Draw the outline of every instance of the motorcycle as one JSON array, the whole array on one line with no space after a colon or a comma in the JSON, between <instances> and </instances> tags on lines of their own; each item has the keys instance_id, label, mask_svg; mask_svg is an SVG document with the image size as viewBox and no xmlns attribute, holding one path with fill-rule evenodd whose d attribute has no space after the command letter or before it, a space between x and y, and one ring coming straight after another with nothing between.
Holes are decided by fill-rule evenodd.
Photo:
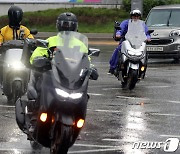
<instances>
[{"instance_id":1,"label":"motorcycle","mask_svg":"<svg viewBox=\"0 0 180 154\"><path fill-rule=\"evenodd\" d=\"M82 49L88 49L88 38L85 36L77 32L66 32L62 32L57 35L60 46L57 46L54 50L50 60L44 57L39 58L34 64L34 69L42 70L42 76L40 80L41 84L39 92L39 96L32 90L31 94L37 96L36 100L39 105L35 127L34 131L32 132L29 131L30 123L30 118L27 106L27 100L19 99L16 102L16 120L19 127L27 136L33 149L45 147L50 148L50 153L53 154L59 153L63 154L67 153L69 148L73 145L77 138L84 124L86 115L87 105L89 97L87 93L89 79L97 80L98 76L96 70L90 67L89 56L98 56L101 50L89 48L88 54L82 52ZM44 40L36 39L36 45L42 47L47 47L48 43ZM71 47L72 39L78 42L82 42L85 44L83 48L77 44L73 47ZM62 46L62 38L64 43Z\"/></svg>"},{"instance_id":2,"label":"motorcycle","mask_svg":"<svg viewBox=\"0 0 180 154\"><path fill-rule=\"evenodd\" d=\"M30 71L27 67L26 69L25 65L21 62L21 58L24 44L23 33L23 31L20 32L20 37L15 39L16 40L11 40L4 43L3 44L1 48L1 58L0 56L1 62L1 71L0 69L1 78L0 76L1 81L3 94L5 94L9 103L10 101L14 102L20 97L26 93L29 79L29 75ZM32 34L36 34L37 32L36 30L32 30L31 32Z\"/></svg>"},{"instance_id":3,"label":"motorcycle","mask_svg":"<svg viewBox=\"0 0 180 154\"><path fill-rule=\"evenodd\" d=\"M148 60L146 52L146 36L144 31L143 22L142 20L135 21L131 21L131 19L128 24L128 30L125 36L125 40L122 42L121 51L119 55L119 59L117 67L114 74L121 82L123 88L127 88L130 90L134 89L137 82L138 82L142 79L144 79L146 70L147 68L147 60Z\"/></svg>"}]
</instances>

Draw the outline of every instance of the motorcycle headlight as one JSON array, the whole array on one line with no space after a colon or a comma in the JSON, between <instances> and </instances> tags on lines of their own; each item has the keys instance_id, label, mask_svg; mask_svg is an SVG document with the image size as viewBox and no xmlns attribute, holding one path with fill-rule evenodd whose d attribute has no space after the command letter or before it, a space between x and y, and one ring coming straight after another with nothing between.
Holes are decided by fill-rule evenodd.
<instances>
[{"instance_id":1,"label":"motorcycle headlight","mask_svg":"<svg viewBox=\"0 0 180 154\"><path fill-rule=\"evenodd\" d=\"M11 64L8 64L8 67L11 67L16 70L20 70L26 67L20 62L15 62Z\"/></svg>"},{"instance_id":2,"label":"motorcycle headlight","mask_svg":"<svg viewBox=\"0 0 180 154\"><path fill-rule=\"evenodd\" d=\"M61 96L65 98L78 99L82 97L83 93L69 93L61 89L55 88L56 93Z\"/></svg>"},{"instance_id":3,"label":"motorcycle headlight","mask_svg":"<svg viewBox=\"0 0 180 154\"><path fill-rule=\"evenodd\" d=\"M134 51L129 50L127 51L130 56L141 56L143 53L143 51L136 51L138 50Z\"/></svg>"},{"instance_id":4,"label":"motorcycle headlight","mask_svg":"<svg viewBox=\"0 0 180 154\"><path fill-rule=\"evenodd\" d=\"M127 51L129 55L134 56L135 54L133 51L129 50L127 50Z\"/></svg>"},{"instance_id":5,"label":"motorcycle headlight","mask_svg":"<svg viewBox=\"0 0 180 154\"><path fill-rule=\"evenodd\" d=\"M169 36L180 36L180 30L174 30L170 32Z\"/></svg>"}]
</instances>

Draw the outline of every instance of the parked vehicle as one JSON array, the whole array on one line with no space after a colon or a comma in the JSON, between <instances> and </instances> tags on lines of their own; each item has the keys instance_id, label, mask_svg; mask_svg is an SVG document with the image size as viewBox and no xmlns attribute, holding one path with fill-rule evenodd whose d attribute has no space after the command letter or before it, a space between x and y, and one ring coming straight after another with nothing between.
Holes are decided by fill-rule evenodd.
<instances>
[{"instance_id":1,"label":"parked vehicle","mask_svg":"<svg viewBox=\"0 0 180 154\"><path fill-rule=\"evenodd\" d=\"M161 6L157 6L151 9L146 19L146 23L149 29L150 30L154 30L154 31L151 36L151 42L148 43L146 47L147 52L149 56L149 58L174 58L175 60L179 60L180 56L180 17L179 19L180 13L180 5L165 5Z\"/></svg>"},{"instance_id":2,"label":"parked vehicle","mask_svg":"<svg viewBox=\"0 0 180 154\"><path fill-rule=\"evenodd\" d=\"M128 26L128 30L125 36L125 41L122 42L121 52L120 52L118 65L114 73L117 78L121 81L122 85L123 88L127 88L131 90L134 89L135 86L138 81L140 81L140 79L144 78L147 66L147 57L145 47L146 49L146 44L145 40L147 39L145 34L143 25L141 20L137 20L139 21L133 21L129 22Z\"/></svg>"},{"instance_id":3,"label":"parked vehicle","mask_svg":"<svg viewBox=\"0 0 180 154\"><path fill-rule=\"evenodd\" d=\"M33 148L44 146L45 147L50 148L50 153L54 154L59 153L63 154L68 152L68 149L73 145L77 138L85 121L87 106L87 104L89 97L87 93L88 87L89 78L97 80L97 75L95 70L90 67L90 62L88 58L88 54L80 51L80 46L76 46L72 48L69 45L71 41L71 38L81 40L88 48L88 38L80 33L74 32L62 32L58 34L58 41L64 40L64 45L57 47L52 56L52 60L48 62L47 58L40 58L36 64L35 68L43 68L40 70L44 70L42 75L40 92L38 97L36 101L40 105L34 132L32 133L29 131L30 121L29 113L27 107L27 101L22 99L18 99L16 103L16 120L19 127L28 137ZM43 47L47 47L47 41L37 40L36 44ZM89 49L89 55L99 55L99 50L95 49ZM47 69L47 64L49 68L49 63L53 69Z\"/></svg>"}]
</instances>

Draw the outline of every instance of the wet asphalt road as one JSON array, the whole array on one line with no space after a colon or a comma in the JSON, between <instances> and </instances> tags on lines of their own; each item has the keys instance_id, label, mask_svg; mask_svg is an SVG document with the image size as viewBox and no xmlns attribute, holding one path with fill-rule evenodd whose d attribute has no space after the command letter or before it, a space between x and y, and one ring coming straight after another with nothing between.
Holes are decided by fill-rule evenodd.
<instances>
[{"instance_id":1,"label":"wet asphalt road","mask_svg":"<svg viewBox=\"0 0 180 154\"><path fill-rule=\"evenodd\" d=\"M164 143L161 143L161 147L156 146L156 148L151 149L145 146L143 149L139 148L132 149L135 143L157 143L164 142L169 138L174 137L180 139L180 133L179 129L180 125L180 79L180 64L176 63L174 64L172 60L160 60L150 59L146 75L146 78L136 85L135 89L131 91L122 89L118 80L113 76L107 74L109 57L110 57L115 46L107 46L91 45L91 47L101 48L101 53L99 57L93 57L92 61L98 69L100 75L98 81L90 81L89 86L89 92L90 98L88 106L86 121L85 125L81 132L79 139L75 142L74 146L69 149L69 153L81 154L79 153L88 154L90 153L95 154L114 154L118 153L131 154L138 154L155 153L159 154L164 153ZM14 107L12 104L6 104L6 96L0 96L0 154L25 154L40 153L40 151L33 151L30 146L29 141L26 140L26 136L20 130L15 122ZM44 148L41 152L42 154L49 153L49 149ZM180 153L180 147L175 153Z\"/></svg>"}]
</instances>

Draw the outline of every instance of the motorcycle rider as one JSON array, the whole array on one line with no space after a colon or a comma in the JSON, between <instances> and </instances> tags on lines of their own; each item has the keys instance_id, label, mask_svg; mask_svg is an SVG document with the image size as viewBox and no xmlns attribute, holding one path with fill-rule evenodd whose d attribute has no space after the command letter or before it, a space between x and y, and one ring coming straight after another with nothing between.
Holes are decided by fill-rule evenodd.
<instances>
[{"instance_id":1,"label":"motorcycle rider","mask_svg":"<svg viewBox=\"0 0 180 154\"><path fill-rule=\"evenodd\" d=\"M31 125L32 125L29 130L31 132L35 131L34 130L34 126L35 126L33 121L36 121L36 112L38 111L39 105L36 101L36 99L38 96L39 87L40 83L40 80L42 73L36 71L32 71L28 88L27 97L28 95L28 110L32 113L31 122L32 120ZM78 22L77 18L74 14L69 12L66 12L59 15L56 22L56 27L59 32L62 31L77 31L78 29ZM48 48L39 47L37 47L34 51L30 58L30 63L33 65L31 66L35 65L36 61L37 60L41 57L46 57L47 59L50 58L50 55L47 49ZM70 47L74 47L75 46L78 44L80 47L80 51L85 52L83 53L88 53L88 49L83 42L75 38L71 41ZM57 40L58 36L52 36L47 39L48 43L48 47L52 52L53 52L58 44L57 45Z\"/></svg>"},{"instance_id":2,"label":"motorcycle rider","mask_svg":"<svg viewBox=\"0 0 180 154\"><path fill-rule=\"evenodd\" d=\"M26 27L22 25L21 26L21 22L23 17L23 12L21 8L17 6L11 6L8 11L8 14L9 24L5 26L2 29L1 27L0 34L0 45L2 45L2 43L9 40L13 40L27 38L27 37L30 38L34 38L32 34L30 34L30 30Z\"/></svg>"},{"instance_id":3,"label":"motorcycle rider","mask_svg":"<svg viewBox=\"0 0 180 154\"><path fill-rule=\"evenodd\" d=\"M115 49L109 62L110 66L110 68L108 72L108 74L114 74L114 69L115 71L118 61L119 57L119 53L121 50L121 45L124 40L125 40L125 36L128 30L128 24L129 20L131 20L135 21L140 20L141 16L141 11L139 9L135 9L130 12L130 17L132 18L122 21L120 25L120 30L117 30L116 34L116 38L120 38L120 41L118 47ZM151 38L149 32L148 34L148 29L145 23L144 24L144 29L147 39L146 41L151 41Z\"/></svg>"},{"instance_id":4,"label":"motorcycle rider","mask_svg":"<svg viewBox=\"0 0 180 154\"><path fill-rule=\"evenodd\" d=\"M30 30L26 27L22 25L21 26L21 21L23 17L23 12L21 8L17 6L11 6L8 10L8 14L9 24L0 29L0 45L1 47L3 43L10 40L14 40L28 38L34 38L32 34L30 34ZM2 82L2 72L3 57L0 57L0 82Z\"/></svg>"}]
</instances>

